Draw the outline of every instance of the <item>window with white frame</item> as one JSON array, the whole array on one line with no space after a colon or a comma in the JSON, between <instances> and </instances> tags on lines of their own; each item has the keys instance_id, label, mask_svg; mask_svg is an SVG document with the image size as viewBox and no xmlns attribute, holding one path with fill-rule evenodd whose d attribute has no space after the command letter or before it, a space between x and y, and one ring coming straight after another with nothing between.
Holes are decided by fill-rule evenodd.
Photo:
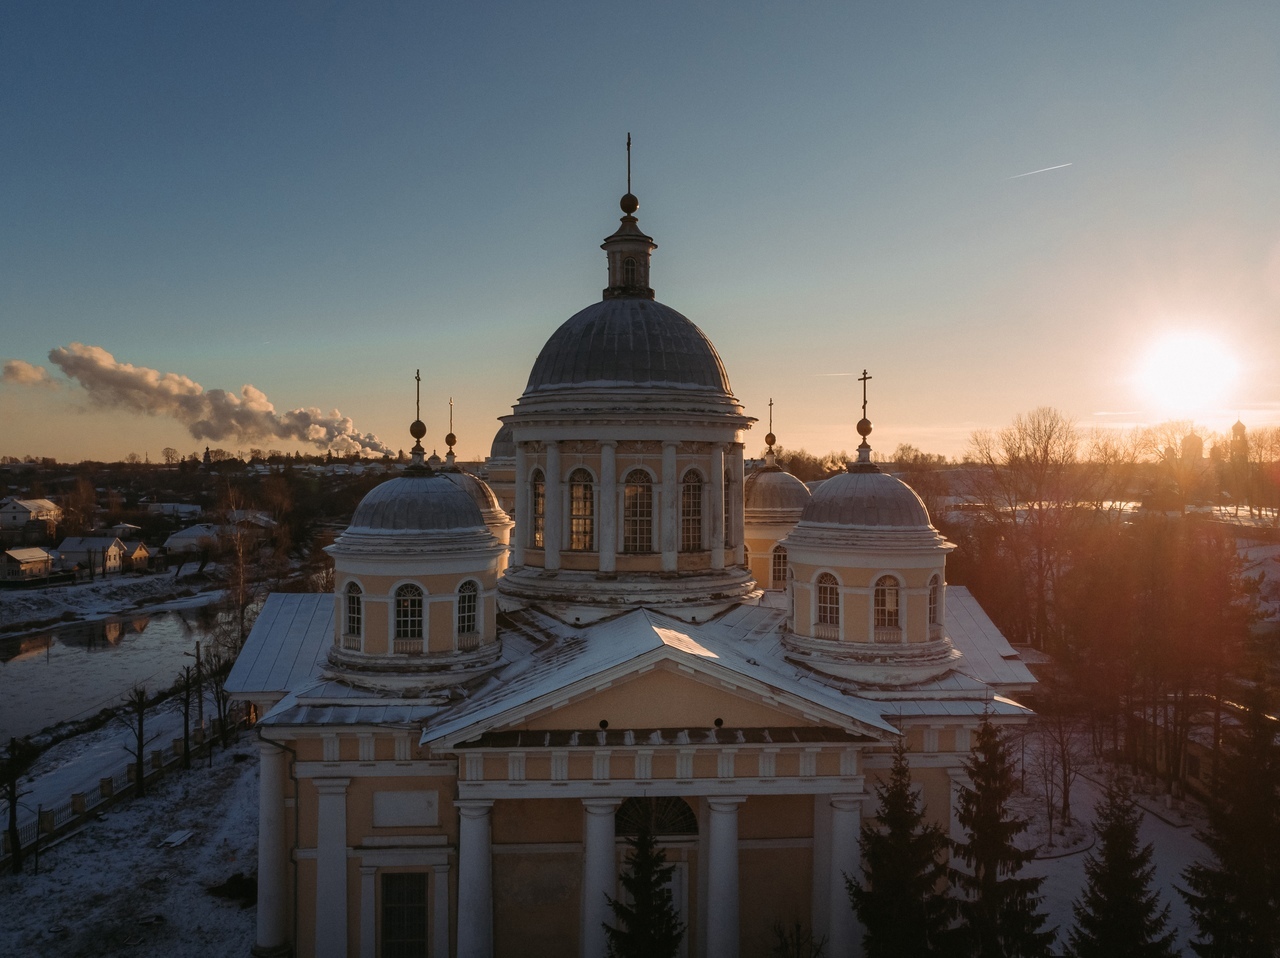
<instances>
[{"instance_id":1,"label":"window with white frame","mask_svg":"<svg viewBox=\"0 0 1280 958\"><path fill-rule=\"evenodd\" d=\"M900 615L899 598L900 590L898 580L892 576L881 576L876 582L874 589L874 623L876 628L900 628Z\"/></svg>"},{"instance_id":2,"label":"window with white frame","mask_svg":"<svg viewBox=\"0 0 1280 958\"><path fill-rule=\"evenodd\" d=\"M478 605L479 591L477 583L469 580L465 582L459 587L457 597L457 631L460 636L478 632Z\"/></svg>"},{"instance_id":3,"label":"window with white frame","mask_svg":"<svg viewBox=\"0 0 1280 958\"><path fill-rule=\"evenodd\" d=\"M345 590L345 614L344 647L350 649L360 649L363 619L362 612L362 590L357 582L349 582Z\"/></svg>"},{"instance_id":4,"label":"window with white frame","mask_svg":"<svg viewBox=\"0 0 1280 958\"><path fill-rule=\"evenodd\" d=\"M635 469L627 474L624 485L623 528L623 552L628 553L647 553L653 551L653 496L652 479L645 470Z\"/></svg>"},{"instance_id":5,"label":"window with white frame","mask_svg":"<svg viewBox=\"0 0 1280 958\"><path fill-rule=\"evenodd\" d=\"M838 626L840 622L840 608L839 585L835 577L829 573L823 573L818 578L816 583L817 597L817 620L820 625Z\"/></svg>"},{"instance_id":6,"label":"window with white frame","mask_svg":"<svg viewBox=\"0 0 1280 958\"><path fill-rule=\"evenodd\" d=\"M633 286L637 285L637 261L632 257L626 257L623 262L623 286Z\"/></svg>"},{"instance_id":7,"label":"window with white frame","mask_svg":"<svg viewBox=\"0 0 1280 958\"><path fill-rule=\"evenodd\" d=\"M591 551L595 549L594 532L594 486L592 474L585 469L580 468L574 470L569 477L570 507L570 549L576 551Z\"/></svg>"},{"instance_id":8,"label":"window with white frame","mask_svg":"<svg viewBox=\"0 0 1280 958\"><path fill-rule=\"evenodd\" d=\"M928 597L928 621L931 626L940 624L941 606L941 584L940 577L936 575L930 579Z\"/></svg>"},{"instance_id":9,"label":"window with white frame","mask_svg":"<svg viewBox=\"0 0 1280 958\"><path fill-rule=\"evenodd\" d=\"M703 479L695 470L689 470L684 475L681 486L681 552L697 552L703 549Z\"/></svg>"},{"instance_id":10,"label":"window with white frame","mask_svg":"<svg viewBox=\"0 0 1280 958\"><path fill-rule=\"evenodd\" d=\"M771 583L774 590L786 588L787 570L787 552L784 546L778 545L772 550L771 573Z\"/></svg>"},{"instance_id":11,"label":"window with white frame","mask_svg":"<svg viewBox=\"0 0 1280 958\"><path fill-rule=\"evenodd\" d=\"M529 545L534 548L544 548L545 542L545 480L541 470L535 469L530 477L531 523Z\"/></svg>"},{"instance_id":12,"label":"window with white frame","mask_svg":"<svg viewBox=\"0 0 1280 958\"><path fill-rule=\"evenodd\" d=\"M422 588L414 584L405 584L398 587L395 592L394 612L395 616L394 621L395 627L394 638L397 644L395 651L402 652L421 651L421 645L424 635L423 622L424 594Z\"/></svg>"},{"instance_id":13,"label":"window with white frame","mask_svg":"<svg viewBox=\"0 0 1280 958\"><path fill-rule=\"evenodd\" d=\"M733 530L731 524L731 497L732 477L730 472L726 470L724 475L723 488L723 516L724 544L726 548L730 548L734 545L733 540Z\"/></svg>"}]
</instances>

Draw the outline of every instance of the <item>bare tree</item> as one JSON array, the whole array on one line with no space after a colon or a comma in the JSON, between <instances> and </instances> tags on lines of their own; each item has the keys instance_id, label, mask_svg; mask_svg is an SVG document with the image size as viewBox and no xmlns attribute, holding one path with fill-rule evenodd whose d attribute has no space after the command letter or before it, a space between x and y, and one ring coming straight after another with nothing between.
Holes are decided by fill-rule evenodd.
<instances>
[{"instance_id":1,"label":"bare tree","mask_svg":"<svg viewBox=\"0 0 1280 958\"><path fill-rule=\"evenodd\" d=\"M11 867L14 874L22 873L23 856L18 825L18 812L19 800L24 793L19 790L19 780L31 767L40 754L40 749L27 740L11 737L6 754L0 765L0 795L7 801L8 811L7 831L11 853Z\"/></svg>"},{"instance_id":2,"label":"bare tree","mask_svg":"<svg viewBox=\"0 0 1280 958\"><path fill-rule=\"evenodd\" d=\"M181 455L175 448L167 446L162 449L161 453L163 461L166 465L171 467L177 464L181 460Z\"/></svg>"},{"instance_id":3,"label":"bare tree","mask_svg":"<svg viewBox=\"0 0 1280 958\"><path fill-rule=\"evenodd\" d=\"M146 734L145 722L148 705L148 695L144 685L134 685L127 695L123 707L116 712L116 717L133 732L134 746L125 748L135 760L136 776L136 797L145 797L146 748L157 736L153 734L149 739Z\"/></svg>"}]
</instances>

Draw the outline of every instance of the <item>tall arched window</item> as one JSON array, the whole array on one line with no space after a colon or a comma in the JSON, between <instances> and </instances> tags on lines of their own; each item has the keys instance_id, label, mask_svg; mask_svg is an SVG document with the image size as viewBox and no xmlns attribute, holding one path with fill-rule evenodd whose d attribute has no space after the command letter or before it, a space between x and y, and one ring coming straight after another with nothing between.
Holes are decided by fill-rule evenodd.
<instances>
[{"instance_id":1,"label":"tall arched window","mask_svg":"<svg viewBox=\"0 0 1280 958\"><path fill-rule=\"evenodd\" d=\"M395 592L395 626L393 652L415 654L423 652L423 590L415 584L406 584L398 587Z\"/></svg>"},{"instance_id":2,"label":"tall arched window","mask_svg":"<svg viewBox=\"0 0 1280 958\"><path fill-rule=\"evenodd\" d=\"M899 599L899 584L896 578L885 575L876 581L874 591L874 624L876 628L900 628Z\"/></svg>"},{"instance_id":3,"label":"tall arched window","mask_svg":"<svg viewBox=\"0 0 1280 958\"><path fill-rule=\"evenodd\" d=\"M697 552L703 549L703 479L695 470L689 470L683 476L681 488L681 552Z\"/></svg>"},{"instance_id":4,"label":"tall arched window","mask_svg":"<svg viewBox=\"0 0 1280 958\"><path fill-rule=\"evenodd\" d=\"M623 551L627 553L647 553L653 551L653 500L652 479L644 470L636 469L626 475L624 488L623 529Z\"/></svg>"},{"instance_id":5,"label":"tall arched window","mask_svg":"<svg viewBox=\"0 0 1280 958\"><path fill-rule=\"evenodd\" d=\"M835 577L829 573L823 573L818 578L816 583L817 595L817 622L821 625L838 626L840 622L840 609L839 586Z\"/></svg>"},{"instance_id":6,"label":"tall arched window","mask_svg":"<svg viewBox=\"0 0 1280 958\"><path fill-rule=\"evenodd\" d=\"M361 648L362 624L362 590L357 582L349 582L345 590L345 610L344 648L357 649Z\"/></svg>"},{"instance_id":7,"label":"tall arched window","mask_svg":"<svg viewBox=\"0 0 1280 958\"><path fill-rule=\"evenodd\" d=\"M545 480L541 470L535 469L530 477L530 491L531 523L529 545L534 548L544 548L545 540Z\"/></svg>"},{"instance_id":8,"label":"tall arched window","mask_svg":"<svg viewBox=\"0 0 1280 958\"><path fill-rule=\"evenodd\" d=\"M941 581L939 576L935 575L929 581L928 602L928 622L930 626L941 626Z\"/></svg>"},{"instance_id":9,"label":"tall arched window","mask_svg":"<svg viewBox=\"0 0 1280 958\"><path fill-rule=\"evenodd\" d=\"M457 595L457 631L459 636L471 635L478 632L478 596L479 590L476 582L468 580L459 587Z\"/></svg>"},{"instance_id":10,"label":"tall arched window","mask_svg":"<svg viewBox=\"0 0 1280 958\"><path fill-rule=\"evenodd\" d=\"M570 505L570 549L576 551L591 551L595 549L594 530L594 497L593 476L585 469L580 468L574 470L569 477Z\"/></svg>"},{"instance_id":11,"label":"tall arched window","mask_svg":"<svg viewBox=\"0 0 1280 958\"><path fill-rule=\"evenodd\" d=\"M724 475L723 496L723 513L724 545L726 549L733 547L733 530L731 524L731 492L732 480L731 473L726 470Z\"/></svg>"},{"instance_id":12,"label":"tall arched window","mask_svg":"<svg viewBox=\"0 0 1280 958\"><path fill-rule=\"evenodd\" d=\"M623 286L636 286L638 281L637 276L637 263L635 259L631 257L627 257L623 263Z\"/></svg>"},{"instance_id":13,"label":"tall arched window","mask_svg":"<svg viewBox=\"0 0 1280 958\"><path fill-rule=\"evenodd\" d=\"M772 589L785 589L786 583L788 566L786 549L779 544L772 550L771 575Z\"/></svg>"}]
</instances>

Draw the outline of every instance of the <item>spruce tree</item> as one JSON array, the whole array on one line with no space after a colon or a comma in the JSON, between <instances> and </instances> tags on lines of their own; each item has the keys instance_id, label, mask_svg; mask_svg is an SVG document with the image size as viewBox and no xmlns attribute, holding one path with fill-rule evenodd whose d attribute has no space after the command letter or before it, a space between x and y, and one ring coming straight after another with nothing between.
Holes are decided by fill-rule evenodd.
<instances>
[{"instance_id":1,"label":"spruce tree","mask_svg":"<svg viewBox=\"0 0 1280 958\"><path fill-rule=\"evenodd\" d=\"M1189 888L1179 891L1188 904L1199 933L1191 948L1204 958L1271 958L1280 952L1280 753L1276 741L1276 722L1268 716L1265 697L1256 691L1245 706L1242 724L1221 762L1215 786L1217 794L1209 809L1208 826L1200 836L1211 856L1211 862L1196 862L1182 874Z\"/></svg>"},{"instance_id":2,"label":"spruce tree","mask_svg":"<svg viewBox=\"0 0 1280 958\"><path fill-rule=\"evenodd\" d=\"M1047 918L1039 909L1043 897L1037 894L1044 878L1017 877L1034 852L1018 848L1014 839L1027 828L1028 821L1015 815L1008 804L1015 789L1014 767L1007 746L991 722L984 720L978 730L971 754L964 764L972 785L961 790L957 816L968 840L952 842L954 853L968 867L949 871L952 881L962 894L957 903L960 924L955 933L955 943L960 953L977 958L1036 958L1048 955L1056 932L1042 930Z\"/></svg>"},{"instance_id":3,"label":"spruce tree","mask_svg":"<svg viewBox=\"0 0 1280 958\"><path fill-rule=\"evenodd\" d=\"M1081 899L1073 904L1075 927L1069 935L1070 952L1077 958L1109 958L1119 954L1136 958L1173 958L1175 933L1168 930L1169 906L1161 907L1159 896L1151 887L1155 869L1151 862L1154 847L1150 844L1139 847L1138 831L1142 818L1125 783L1112 784L1097 806L1093 828L1098 842L1096 853L1091 851L1085 858L1086 887Z\"/></svg>"},{"instance_id":4,"label":"spruce tree","mask_svg":"<svg viewBox=\"0 0 1280 958\"><path fill-rule=\"evenodd\" d=\"M947 871L944 854L949 842L941 827L924 821L924 810L913 789L905 744L899 740L887 782L875 788L880 803L876 816L879 824L863 823L859 839L864 869L862 882L846 876L846 883L852 906L865 928L864 945L867 958L912 958L934 954L947 936L955 906L940 888Z\"/></svg>"},{"instance_id":5,"label":"spruce tree","mask_svg":"<svg viewBox=\"0 0 1280 958\"><path fill-rule=\"evenodd\" d=\"M604 924L611 958L675 958L686 927L679 920L668 884L675 867L666 864L665 853L658 847L650 822L641 822L637 836L627 838L629 850L621 882L626 892L628 902L605 895L617 927Z\"/></svg>"}]
</instances>

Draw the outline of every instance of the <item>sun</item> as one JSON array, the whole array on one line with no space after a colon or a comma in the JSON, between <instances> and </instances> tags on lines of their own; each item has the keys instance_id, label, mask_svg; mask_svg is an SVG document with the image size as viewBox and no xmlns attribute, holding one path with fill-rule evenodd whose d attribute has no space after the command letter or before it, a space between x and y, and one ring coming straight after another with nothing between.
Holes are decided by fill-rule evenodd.
<instances>
[{"instance_id":1,"label":"sun","mask_svg":"<svg viewBox=\"0 0 1280 958\"><path fill-rule=\"evenodd\" d=\"M1154 341L1142 357L1135 376L1136 388L1145 405L1160 418L1206 417L1230 395L1240 372L1239 362L1227 346L1212 334L1196 331L1169 332Z\"/></svg>"}]
</instances>

